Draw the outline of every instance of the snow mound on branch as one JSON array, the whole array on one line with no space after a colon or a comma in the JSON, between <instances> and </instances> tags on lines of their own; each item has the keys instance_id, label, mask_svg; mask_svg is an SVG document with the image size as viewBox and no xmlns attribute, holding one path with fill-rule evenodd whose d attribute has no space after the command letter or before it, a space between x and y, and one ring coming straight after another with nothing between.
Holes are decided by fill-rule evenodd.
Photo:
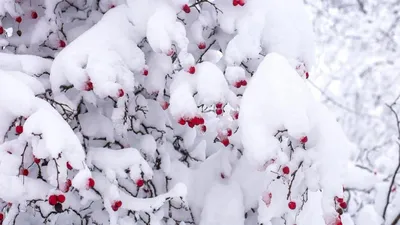
<instances>
[{"instance_id":1,"label":"snow mound on branch","mask_svg":"<svg viewBox=\"0 0 400 225\"><path fill-rule=\"evenodd\" d=\"M315 58L315 50L312 24L308 17L304 4L301 0L290 1L290 3L286 1L272 0L268 1L262 0L257 0L247 1L245 7L234 7L230 1L217 0L218 7L224 12L217 15L220 26L223 31L229 34L237 33L228 43L224 57L228 65L237 65L249 58L257 58L262 49L266 49L268 53L275 52L281 54L290 60L292 66L296 66L300 62L304 62L308 70L313 66Z\"/></svg>"},{"instance_id":2,"label":"snow mound on branch","mask_svg":"<svg viewBox=\"0 0 400 225\"><path fill-rule=\"evenodd\" d=\"M251 162L261 166L276 155L280 149L280 143L274 136L278 130L287 129L289 135L298 140L309 133L310 129L310 124L307 111L313 99L311 94L303 80L289 64L287 60L282 56L276 53L271 53L264 58L248 85L242 97L241 102L239 122L245 154ZM258 102L257 99L263 99Z\"/></svg>"},{"instance_id":3,"label":"snow mound on branch","mask_svg":"<svg viewBox=\"0 0 400 225\"><path fill-rule=\"evenodd\" d=\"M0 99L0 109L5 111L11 114L14 118L18 116L23 116L27 117L34 112L35 106L31 103L35 102L35 96L33 91L27 84L22 82L17 78L13 76L5 71L0 71L0 96L2 96ZM18 90L18 94L9 94L15 92L15 90ZM17 105L14 103L18 103Z\"/></svg>"},{"instance_id":4,"label":"snow mound on branch","mask_svg":"<svg viewBox=\"0 0 400 225\"><path fill-rule=\"evenodd\" d=\"M87 155L87 163L89 167L93 164L100 169L113 173L117 174L121 177L127 178L126 177L125 169L130 169L131 173L131 178L135 180L139 178L140 176L140 172L144 172L144 176L150 179L153 175L153 171L146 161L141 155L137 149L131 148L127 148L119 150L112 150L104 148L89 148ZM139 174L133 174L137 171L139 171ZM116 175L110 175L114 177Z\"/></svg>"},{"instance_id":5,"label":"snow mound on branch","mask_svg":"<svg viewBox=\"0 0 400 225\"><path fill-rule=\"evenodd\" d=\"M50 71L51 66L52 64L52 60L33 55L17 55L4 53L0 53L0 67L2 70L11 71L18 71L31 75L39 74Z\"/></svg>"},{"instance_id":6,"label":"snow mound on branch","mask_svg":"<svg viewBox=\"0 0 400 225\"><path fill-rule=\"evenodd\" d=\"M61 116L58 112L53 109L51 110L44 108L39 108L36 112L31 115L26 121L24 125L24 132L21 136L21 138L32 140L33 148L33 153L38 157L45 157L50 156L56 159L61 152L70 163L73 168L80 169L84 168L82 163L85 158L85 153L79 140L66 121ZM44 148L48 152L49 156L44 152Z\"/></svg>"},{"instance_id":7,"label":"snow mound on branch","mask_svg":"<svg viewBox=\"0 0 400 225\"><path fill-rule=\"evenodd\" d=\"M83 90L86 82L90 79L93 84L93 92L102 97L109 95L114 97L118 94L118 89L122 88L126 91L132 91L134 87L134 81L132 71L137 72L142 70L145 64L144 54L136 45L134 27L128 17L129 10L126 5L121 5L108 11L99 22L68 45L57 55L53 62L50 78L52 89L55 94L60 94L60 85L72 84L77 90Z\"/></svg>"},{"instance_id":8,"label":"snow mound on branch","mask_svg":"<svg viewBox=\"0 0 400 225\"><path fill-rule=\"evenodd\" d=\"M176 13L173 7L167 2L159 1L156 6L156 9L153 15L149 18L147 26L147 34L146 34L148 41L154 52L159 53L163 53L167 54L171 49L174 41L182 51L186 52L189 41L186 37L186 30L184 26L181 22L177 22L177 18Z\"/></svg>"}]
</instances>

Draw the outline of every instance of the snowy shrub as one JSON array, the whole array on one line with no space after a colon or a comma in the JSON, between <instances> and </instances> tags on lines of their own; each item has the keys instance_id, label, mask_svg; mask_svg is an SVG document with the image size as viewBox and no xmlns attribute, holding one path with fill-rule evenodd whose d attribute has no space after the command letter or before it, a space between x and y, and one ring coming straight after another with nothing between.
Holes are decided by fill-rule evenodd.
<instances>
[{"instance_id":1,"label":"snowy shrub","mask_svg":"<svg viewBox=\"0 0 400 225\"><path fill-rule=\"evenodd\" d=\"M302 1L258 0L196 0L98 0L45 1L35 0L2 0L0 9L3 52L0 56L0 112L1 116L0 175L1 220L3 224L109 224L113 225L144 224L150 225L164 224L237 225L258 223L265 225L291 224L304 225L316 224L340 225L349 218L342 212L347 207L343 192L343 181L352 144L346 138L335 118L324 106L314 99L306 83L314 63L314 40L312 27Z\"/></svg>"}]
</instances>

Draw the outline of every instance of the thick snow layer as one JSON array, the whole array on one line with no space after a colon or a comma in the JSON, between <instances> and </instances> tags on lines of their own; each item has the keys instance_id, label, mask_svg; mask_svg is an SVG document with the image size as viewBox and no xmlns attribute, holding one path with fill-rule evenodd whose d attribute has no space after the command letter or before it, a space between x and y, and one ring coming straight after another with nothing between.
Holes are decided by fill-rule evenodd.
<instances>
[{"instance_id":1,"label":"thick snow layer","mask_svg":"<svg viewBox=\"0 0 400 225\"><path fill-rule=\"evenodd\" d=\"M0 67L2 70L13 71L19 71L25 73L29 75L40 74L50 71L50 68L52 64L52 60L42 58L38 56L32 55L15 55L4 53L0 53Z\"/></svg>"},{"instance_id":2,"label":"thick snow layer","mask_svg":"<svg viewBox=\"0 0 400 225\"><path fill-rule=\"evenodd\" d=\"M86 82L90 79L93 84L93 91L101 97L109 95L115 97L121 87L127 91L133 90L133 85L134 81L132 71L138 72L142 70L145 64L144 54L136 45L133 26L128 19L129 10L126 5L121 5L113 9L109 10L99 22L68 45L60 52L54 60L51 70L50 80L54 94L60 93L60 85L72 84L79 90L83 90ZM111 41L117 37L117 42Z\"/></svg>"},{"instance_id":3,"label":"thick snow layer","mask_svg":"<svg viewBox=\"0 0 400 225\"><path fill-rule=\"evenodd\" d=\"M239 124L241 131L243 145L246 150L245 155L253 162L261 166L276 155L280 148L278 140L273 136L278 130L287 129L290 136L298 140L309 133L310 129L310 123L307 114L307 110L312 102L312 95L305 83L298 75L295 70L291 68L287 60L282 56L276 53L271 53L266 56L258 68L245 91L241 100L240 111ZM254 99L260 99L259 101Z\"/></svg>"},{"instance_id":4,"label":"thick snow layer","mask_svg":"<svg viewBox=\"0 0 400 225\"><path fill-rule=\"evenodd\" d=\"M205 203L202 212L200 221L199 225L216 225L223 224L242 225L244 222L244 216L243 197L239 184L235 182L231 182L227 184L218 184L214 185L204 198L205 198Z\"/></svg>"},{"instance_id":5,"label":"thick snow layer","mask_svg":"<svg viewBox=\"0 0 400 225\"><path fill-rule=\"evenodd\" d=\"M257 0L247 1L245 7L233 7L231 1L216 0L223 13L218 13L218 21L222 30L229 34L233 34L236 29L237 33L233 39L228 43L224 57L228 65L237 65L249 58L257 58L261 51L261 47L265 48L269 53L274 52L278 53L289 59L294 68L303 61L309 71L314 64L315 52L313 30L312 25L305 8L304 3L300 0L290 1L290 4L286 1L272 0L271 1Z\"/></svg>"}]
</instances>

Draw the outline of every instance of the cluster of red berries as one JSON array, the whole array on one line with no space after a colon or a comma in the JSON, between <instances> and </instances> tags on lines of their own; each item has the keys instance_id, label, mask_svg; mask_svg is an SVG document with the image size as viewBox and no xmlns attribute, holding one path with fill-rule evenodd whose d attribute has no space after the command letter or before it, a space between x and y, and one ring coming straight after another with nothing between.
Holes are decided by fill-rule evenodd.
<instances>
[{"instance_id":1,"label":"cluster of red berries","mask_svg":"<svg viewBox=\"0 0 400 225\"><path fill-rule=\"evenodd\" d=\"M114 201L114 202L111 206L111 208L114 210L112 211L117 211L122 205L122 201L118 200L119 201Z\"/></svg>"},{"instance_id":2,"label":"cluster of red berries","mask_svg":"<svg viewBox=\"0 0 400 225\"><path fill-rule=\"evenodd\" d=\"M64 203L66 199L64 195L63 194L57 195L53 195L55 194L51 195L48 198L48 200L49 204L54 206L55 205L58 203Z\"/></svg>"},{"instance_id":3,"label":"cluster of red berries","mask_svg":"<svg viewBox=\"0 0 400 225\"><path fill-rule=\"evenodd\" d=\"M341 198L335 197L336 202L339 204L340 208L345 209L347 208L347 203L343 200L345 199Z\"/></svg>"},{"instance_id":4,"label":"cluster of red berries","mask_svg":"<svg viewBox=\"0 0 400 225\"><path fill-rule=\"evenodd\" d=\"M179 124L184 125L187 123L190 128L194 128L192 127L199 125L203 125L205 121L204 120L202 117L195 116L197 117L189 118L191 119L180 118L178 122Z\"/></svg>"},{"instance_id":5,"label":"cluster of red berries","mask_svg":"<svg viewBox=\"0 0 400 225\"><path fill-rule=\"evenodd\" d=\"M228 128L223 132L218 134L218 137L221 143L226 147L230 144L230 141L228 137L230 137L233 133L231 129L229 128Z\"/></svg>"},{"instance_id":6,"label":"cluster of red berries","mask_svg":"<svg viewBox=\"0 0 400 225\"><path fill-rule=\"evenodd\" d=\"M245 0L233 0L233 6L239 6L237 5L244 6L245 4Z\"/></svg>"},{"instance_id":7,"label":"cluster of red berries","mask_svg":"<svg viewBox=\"0 0 400 225\"><path fill-rule=\"evenodd\" d=\"M223 108L222 110L223 104L224 103L217 103L216 106L216 113L217 115L221 115L223 112Z\"/></svg>"},{"instance_id":8,"label":"cluster of red berries","mask_svg":"<svg viewBox=\"0 0 400 225\"><path fill-rule=\"evenodd\" d=\"M240 80L234 83L234 87L239 88L243 86L246 86L247 85L247 81L245 80Z\"/></svg>"}]
</instances>

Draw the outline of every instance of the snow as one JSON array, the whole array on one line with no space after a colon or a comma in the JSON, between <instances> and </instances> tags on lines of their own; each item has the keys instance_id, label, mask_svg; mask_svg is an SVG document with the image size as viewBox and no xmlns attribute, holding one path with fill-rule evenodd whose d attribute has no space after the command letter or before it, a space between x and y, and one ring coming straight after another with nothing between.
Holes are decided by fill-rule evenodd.
<instances>
[{"instance_id":1,"label":"snow","mask_svg":"<svg viewBox=\"0 0 400 225\"><path fill-rule=\"evenodd\" d=\"M235 225L240 225L244 223L243 204L243 197L241 192L240 187L236 182L233 182L229 184L217 184L211 188L205 197L204 208L201 215L200 225L215 225L223 223L227 223Z\"/></svg>"},{"instance_id":2,"label":"snow","mask_svg":"<svg viewBox=\"0 0 400 225\"><path fill-rule=\"evenodd\" d=\"M247 0L234 7L235 2L222 0L197 2L178 0L117 0L58 2L44 0L36 2L20 2L0 1L0 14L6 15L2 21L6 29L21 30L22 35L3 36L0 42L6 45L0 56L0 205L6 218L4 223L73 224L86 219L88 224L128 225L144 223L154 225L169 224L232 225L253 224L275 225L280 224L329 224L337 218L335 199L344 198L350 210L342 216L343 224L379 224L388 188L386 174L394 170L390 153L373 162L380 175L353 165L348 159L357 160L356 152L339 125L335 115L314 99L304 76L314 64L314 40L312 28L301 0L290 2L280 1ZM358 217L350 213L355 209L353 196L343 192L343 185L350 190L377 191L375 203L361 208ZM66 201L55 206L48 204L49 195L62 193L66 196ZM393 217L400 198L393 193L388 215ZM188 121L195 118L204 118L204 124L182 124L181 119ZM12 16L23 15L23 22L19 25ZM38 19L30 18L29 12L38 10ZM247 85L235 87L238 81L247 81ZM288 204L292 201L298 205L291 211ZM30 174L21 175L21 169L27 169ZM290 169L289 174L283 174L285 165ZM92 178L95 184L92 188L87 185ZM119 209L115 209L117 201L123 202ZM190 13L184 10L185 3L190 7ZM221 140L229 140L229 145L223 144ZM61 204L62 212L55 212ZM13 206L4 206L9 201Z\"/></svg>"},{"instance_id":3,"label":"snow","mask_svg":"<svg viewBox=\"0 0 400 225\"><path fill-rule=\"evenodd\" d=\"M276 53L271 53L265 57L251 80L241 99L239 123L241 130L243 145L246 150L245 155L260 166L273 157L279 149L279 141L272 136L279 130L287 129L290 136L298 140L310 132L310 123L307 114L307 108L310 107L312 97L305 83L290 66L287 60L282 56ZM265 101L253 101L259 96L265 96ZM270 98L266 96L274 96L274 98Z\"/></svg>"}]
</instances>

